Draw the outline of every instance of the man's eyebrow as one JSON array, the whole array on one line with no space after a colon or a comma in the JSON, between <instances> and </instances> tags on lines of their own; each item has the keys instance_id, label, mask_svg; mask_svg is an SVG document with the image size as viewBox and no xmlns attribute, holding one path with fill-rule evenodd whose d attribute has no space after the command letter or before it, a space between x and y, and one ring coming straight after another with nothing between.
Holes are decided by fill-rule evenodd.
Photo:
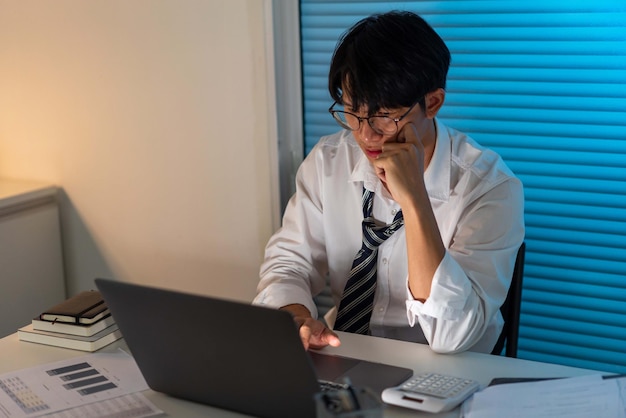
<instances>
[{"instance_id":1,"label":"man's eyebrow","mask_svg":"<svg viewBox=\"0 0 626 418\"><path fill-rule=\"evenodd\" d=\"M359 109L355 109L351 103L343 103L343 108L353 112L357 112L358 110Z\"/></svg>"},{"instance_id":2,"label":"man's eyebrow","mask_svg":"<svg viewBox=\"0 0 626 418\"><path fill-rule=\"evenodd\" d=\"M389 116L390 114L397 113L401 113L400 109L388 110L384 109L380 109L371 115L374 116ZM355 109L352 104L352 103L345 102L341 104L343 105L344 110L348 110L352 112L358 112L359 110L360 109Z\"/></svg>"},{"instance_id":3,"label":"man's eyebrow","mask_svg":"<svg viewBox=\"0 0 626 418\"><path fill-rule=\"evenodd\" d=\"M394 110L390 110L392 111L385 109L380 109L380 107L377 111L372 114L372 116L388 116L393 113L398 113Z\"/></svg>"}]
</instances>

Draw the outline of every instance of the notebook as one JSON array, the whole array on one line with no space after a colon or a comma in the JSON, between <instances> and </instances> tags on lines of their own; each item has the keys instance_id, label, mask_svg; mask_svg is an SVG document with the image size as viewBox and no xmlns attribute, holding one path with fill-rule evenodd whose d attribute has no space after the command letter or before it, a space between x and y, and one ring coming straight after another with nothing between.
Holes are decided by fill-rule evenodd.
<instances>
[{"instance_id":1,"label":"notebook","mask_svg":"<svg viewBox=\"0 0 626 418\"><path fill-rule=\"evenodd\" d=\"M380 394L384 388L399 384L413 374L412 370L383 364L305 351L291 315L286 312L244 303L168 290L107 279L96 279L95 283L102 294L138 366L151 389L176 397L259 417L278 418L315 417L314 394L319 391L319 380L339 381L345 375L349 377L354 387L368 387Z\"/></svg>"}]
</instances>

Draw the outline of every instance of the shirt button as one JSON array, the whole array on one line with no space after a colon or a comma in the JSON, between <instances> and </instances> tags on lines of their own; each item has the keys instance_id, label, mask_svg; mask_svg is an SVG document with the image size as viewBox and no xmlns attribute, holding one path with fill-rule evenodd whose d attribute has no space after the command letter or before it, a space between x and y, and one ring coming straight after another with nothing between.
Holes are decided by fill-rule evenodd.
<instances>
[{"instance_id":1,"label":"shirt button","mask_svg":"<svg viewBox=\"0 0 626 418\"><path fill-rule=\"evenodd\" d=\"M382 312L386 309L383 307L379 307L378 310L380 312Z\"/></svg>"},{"instance_id":2,"label":"shirt button","mask_svg":"<svg viewBox=\"0 0 626 418\"><path fill-rule=\"evenodd\" d=\"M386 265L388 261L388 259L387 258L383 258L382 261L382 263Z\"/></svg>"},{"instance_id":3,"label":"shirt button","mask_svg":"<svg viewBox=\"0 0 626 418\"><path fill-rule=\"evenodd\" d=\"M391 212L392 215L395 216L397 212L396 208L395 210L394 208Z\"/></svg>"}]
</instances>

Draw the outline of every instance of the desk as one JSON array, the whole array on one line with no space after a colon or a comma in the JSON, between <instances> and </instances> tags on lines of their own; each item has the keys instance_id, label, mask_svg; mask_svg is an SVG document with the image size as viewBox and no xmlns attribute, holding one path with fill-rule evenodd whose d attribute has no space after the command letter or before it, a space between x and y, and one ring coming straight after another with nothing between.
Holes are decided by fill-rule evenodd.
<instances>
[{"instance_id":1,"label":"desk","mask_svg":"<svg viewBox=\"0 0 626 418\"><path fill-rule=\"evenodd\" d=\"M455 375L475 379L485 386L493 377L566 377L598 373L596 371L469 352L452 355L435 353L426 345L391 340L339 332L342 343L340 347L326 349L330 352L412 368L416 372L431 371ZM19 341L16 333L0 339L0 374L41 364L86 355L83 352ZM223 418L240 418L245 415L177 399L149 390L144 393L155 405L171 417L182 418L204 416ZM392 406L385 408L385 417L396 418L420 417L441 418L456 418L459 414L458 410L443 414L428 414ZM104 348L103 351L116 351L119 347L126 348L125 343L121 340Z\"/></svg>"}]
</instances>

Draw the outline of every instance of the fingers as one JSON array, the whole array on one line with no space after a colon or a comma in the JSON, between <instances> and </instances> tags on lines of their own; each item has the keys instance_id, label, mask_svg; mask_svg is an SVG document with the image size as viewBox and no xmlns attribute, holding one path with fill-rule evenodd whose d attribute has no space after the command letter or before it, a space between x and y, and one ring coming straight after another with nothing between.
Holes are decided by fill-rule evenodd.
<instances>
[{"instance_id":1,"label":"fingers","mask_svg":"<svg viewBox=\"0 0 626 418\"><path fill-rule=\"evenodd\" d=\"M307 350L308 350L310 344L311 334L311 329L310 327L305 325L306 324L302 324L299 329L299 332L301 340L306 351Z\"/></svg>"},{"instance_id":2,"label":"fingers","mask_svg":"<svg viewBox=\"0 0 626 418\"><path fill-rule=\"evenodd\" d=\"M305 349L311 348L316 349L322 348L329 345L335 347L340 346L340 341L337 335L333 331L328 328L321 322L315 319L309 318L300 325L299 334Z\"/></svg>"},{"instance_id":3,"label":"fingers","mask_svg":"<svg viewBox=\"0 0 626 418\"><path fill-rule=\"evenodd\" d=\"M337 335L326 327L322 334L317 339L313 334L312 336L313 338L309 341L308 348L313 349L320 349L330 345L332 347L338 347L341 343Z\"/></svg>"},{"instance_id":4,"label":"fingers","mask_svg":"<svg viewBox=\"0 0 626 418\"><path fill-rule=\"evenodd\" d=\"M403 143L407 142L416 144L421 142L416 127L412 122L408 122L403 126L398 133L397 137L396 142Z\"/></svg>"},{"instance_id":5,"label":"fingers","mask_svg":"<svg viewBox=\"0 0 626 418\"><path fill-rule=\"evenodd\" d=\"M374 166L378 169L383 170L389 168L384 165L388 163L384 160L394 159L399 156L406 155L407 150L408 151L418 150L418 155L420 150L423 150L423 146L416 126L411 121L402 126L396 137L395 142L385 142L382 146L382 153L378 155L377 160L381 160L379 164Z\"/></svg>"},{"instance_id":6,"label":"fingers","mask_svg":"<svg viewBox=\"0 0 626 418\"><path fill-rule=\"evenodd\" d=\"M404 158L408 157L413 158L408 154L413 154L418 158L422 158L424 147L416 125L411 122L409 122L402 126L396 137L395 142L387 142L383 144L382 149L383 153L379 154L377 160L395 159L399 157ZM386 163L382 161L380 165L375 166L382 169L387 169ZM418 152L414 154L416 150Z\"/></svg>"},{"instance_id":7,"label":"fingers","mask_svg":"<svg viewBox=\"0 0 626 418\"><path fill-rule=\"evenodd\" d=\"M341 343L339 337L334 332L327 328L325 328L324 335L324 339L327 343L329 345L333 347L338 347Z\"/></svg>"}]
</instances>

